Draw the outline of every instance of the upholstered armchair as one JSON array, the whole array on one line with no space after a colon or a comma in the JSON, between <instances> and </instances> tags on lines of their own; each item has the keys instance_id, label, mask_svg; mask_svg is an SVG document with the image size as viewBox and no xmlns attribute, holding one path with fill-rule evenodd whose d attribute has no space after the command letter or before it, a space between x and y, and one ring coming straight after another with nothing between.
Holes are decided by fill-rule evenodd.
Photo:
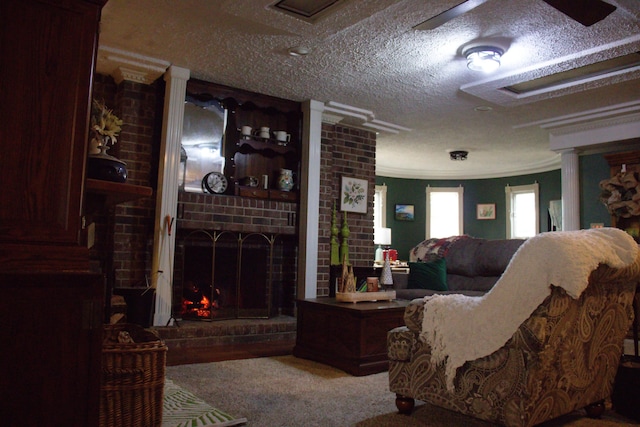
<instances>
[{"instance_id":1,"label":"upholstered armchair","mask_svg":"<svg viewBox=\"0 0 640 427\"><path fill-rule=\"evenodd\" d=\"M613 383L622 353L623 342L633 320L632 303L637 282L640 278L640 256L637 249L623 267L614 268L601 264L587 275L588 283L577 298L565 289L552 283L548 285L548 295L518 327L503 346L482 357L466 361L454 370L455 376L448 378L444 361L433 357L433 348L424 337L425 299L414 299L405 312L405 326L393 329L388 335L389 377L390 391L396 393L396 403L400 412L411 412L416 399L495 423L510 426L531 426L582 408L603 410L603 403L612 393ZM505 318L508 308L493 313L495 323L482 326L489 330Z\"/></svg>"}]
</instances>

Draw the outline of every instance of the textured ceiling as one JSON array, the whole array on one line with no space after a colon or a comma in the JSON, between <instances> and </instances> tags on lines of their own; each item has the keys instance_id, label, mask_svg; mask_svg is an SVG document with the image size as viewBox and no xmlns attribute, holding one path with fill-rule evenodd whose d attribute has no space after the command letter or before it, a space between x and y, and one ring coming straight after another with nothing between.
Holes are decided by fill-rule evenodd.
<instances>
[{"instance_id":1,"label":"textured ceiling","mask_svg":"<svg viewBox=\"0 0 640 427\"><path fill-rule=\"evenodd\" d=\"M190 69L192 77L297 101L312 99L327 103L331 101L372 111L377 119L411 129L397 133L379 132L376 165L378 175L423 178L477 178L516 175L560 168L560 155L549 150L549 130L538 123L549 123L560 117L575 116L621 104L640 105L640 68L617 76L534 96L518 98L504 96L500 87L640 50L640 0L607 0L618 8L604 20L586 28L539 0L491 0L435 29L421 32L412 27L460 3L460 0L343 0L334 11L311 23L273 9L274 0L109 0L103 11L100 39L100 49L117 49ZM501 69L490 76L468 70L461 52L466 45L484 40L506 47ZM459 163L449 160L448 150L469 150L468 160ZM307 56L290 57L288 48L301 45L311 50ZM110 72L108 62L98 57L98 72ZM476 111L477 106L490 106L490 111Z\"/></svg>"}]
</instances>

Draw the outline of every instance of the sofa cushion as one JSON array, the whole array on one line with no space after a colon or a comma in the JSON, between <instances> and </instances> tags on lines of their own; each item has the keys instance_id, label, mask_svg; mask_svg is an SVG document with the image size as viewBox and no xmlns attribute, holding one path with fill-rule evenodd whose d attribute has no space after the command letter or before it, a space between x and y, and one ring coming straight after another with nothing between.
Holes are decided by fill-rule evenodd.
<instances>
[{"instance_id":1,"label":"sofa cushion","mask_svg":"<svg viewBox=\"0 0 640 427\"><path fill-rule=\"evenodd\" d=\"M411 262L408 264L410 269L409 273L408 284L408 289L426 289L442 291L448 290L446 280L446 262L444 258L440 258L430 262Z\"/></svg>"},{"instance_id":2,"label":"sofa cushion","mask_svg":"<svg viewBox=\"0 0 640 427\"><path fill-rule=\"evenodd\" d=\"M484 276L501 276L504 271L510 262L515 253L525 240L521 239L505 239L503 240L484 240L480 246L476 261L476 269L477 275Z\"/></svg>"},{"instance_id":3,"label":"sofa cushion","mask_svg":"<svg viewBox=\"0 0 640 427\"><path fill-rule=\"evenodd\" d=\"M468 290L472 291L487 292L493 287L500 277L501 276L479 276L469 277L461 275L447 274L447 285L449 290L454 291L464 291Z\"/></svg>"},{"instance_id":4,"label":"sofa cushion","mask_svg":"<svg viewBox=\"0 0 640 427\"><path fill-rule=\"evenodd\" d=\"M451 245L447 254L447 273L471 277L476 276L477 255L478 255L482 239L471 238L458 241Z\"/></svg>"},{"instance_id":5,"label":"sofa cushion","mask_svg":"<svg viewBox=\"0 0 640 427\"><path fill-rule=\"evenodd\" d=\"M506 239L492 240L472 238L455 241L450 247L446 255L447 263L447 273L452 274L469 277L482 276L494 276L498 277L503 273L517 249L525 242L521 239Z\"/></svg>"}]
</instances>

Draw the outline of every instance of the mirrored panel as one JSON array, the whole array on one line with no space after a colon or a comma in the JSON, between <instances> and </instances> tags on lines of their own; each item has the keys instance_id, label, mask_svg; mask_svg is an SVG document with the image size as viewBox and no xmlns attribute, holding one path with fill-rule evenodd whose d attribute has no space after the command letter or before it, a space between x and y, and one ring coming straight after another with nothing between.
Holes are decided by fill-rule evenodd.
<instances>
[{"instance_id":1,"label":"mirrored panel","mask_svg":"<svg viewBox=\"0 0 640 427\"><path fill-rule=\"evenodd\" d=\"M225 161L223 147L224 130L226 126L227 112L217 100L204 103L187 99L185 107L182 138L181 156L179 178L179 188L184 191L201 193L206 192L202 183L204 176L211 172L218 172L223 173Z\"/></svg>"}]
</instances>

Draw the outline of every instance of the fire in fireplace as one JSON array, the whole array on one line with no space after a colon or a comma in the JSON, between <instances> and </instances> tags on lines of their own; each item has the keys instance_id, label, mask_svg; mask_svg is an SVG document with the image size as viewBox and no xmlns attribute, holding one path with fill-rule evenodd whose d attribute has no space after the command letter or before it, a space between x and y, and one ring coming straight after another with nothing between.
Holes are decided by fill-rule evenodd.
<instances>
[{"instance_id":1,"label":"fire in fireplace","mask_svg":"<svg viewBox=\"0 0 640 427\"><path fill-rule=\"evenodd\" d=\"M194 281L188 281L184 284L181 315L183 319L211 319L216 317L221 295L221 290L216 288L212 290L210 286L204 286L204 292ZM211 298L207 297L208 294Z\"/></svg>"},{"instance_id":2,"label":"fire in fireplace","mask_svg":"<svg viewBox=\"0 0 640 427\"><path fill-rule=\"evenodd\" d=\"M176 266L174 280L174 309L183 319L204 320L217 320L237 318L263 318L292 313L295 290L296 264L295 237L222 231L194 230L182 230L178 232L176 248Z\"/></svg>"}]
</instances>

